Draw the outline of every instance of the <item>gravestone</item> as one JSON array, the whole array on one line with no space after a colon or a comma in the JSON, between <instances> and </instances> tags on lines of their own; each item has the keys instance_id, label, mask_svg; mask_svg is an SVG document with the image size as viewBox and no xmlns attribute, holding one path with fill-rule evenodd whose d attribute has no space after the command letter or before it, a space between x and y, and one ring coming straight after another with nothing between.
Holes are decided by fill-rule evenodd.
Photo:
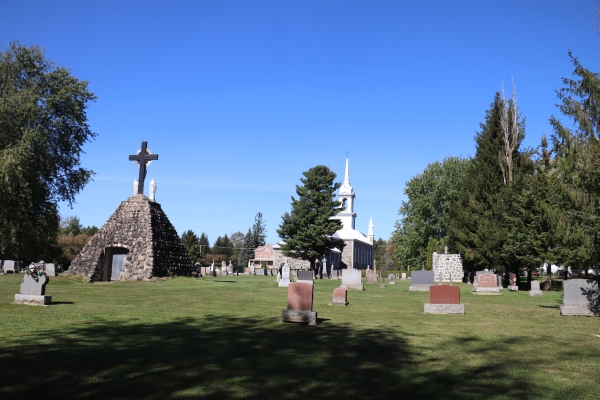
<instances>
[{"instance_id":1,"label":"gravestone","mask_svg":"<svg viewBox=\"0 0 600 400\"><path fill-rule=\"evenodd\" d=\"M363 290L364 288L362 282L362 277L361 270L351 268L343 271L342 276L342 283L340 287L347 290Z\"/></svg>"},{"instance_id":2,"label":"gravestone","mask_svg":"<svg viewBox=\"0 0 600 400\"><path fill-rule=\"evenodd\" d=\"M500 295L500 289L497 285L497 275L490 271L478 271L476 277L476 281L473 286L473 293L483 295ZM485 272L480 275L479 272Z\"/></svg>"},{"instance_id":3,"label":"gravestone","mask_svg":"<svg viewBox=\"0 0 600 400\"><path fill-rule=\"evenodd\" d=\"M13 274L19 272L19 270L17 262L13 260L4 260L3 268L4 272L5 273L12 272Z\"/></svg>"},{"instance_id":4,"label":"gravestone","mask_svg":"<svg viewBox=\"0 0 600 400\"><path fill-rule=\"evenodd\" d=\"M534 297L538 297L543 296L543 292L540 289L540 282L536 280L532 281L531 282L531 289L529 292L530 296Z\"/></svg>"},{"instance_id":5,"label":"gravestone","mask_svg":"<svg viewBox=\"0 0 600 400\"><path fill-rule=\"evenodd\" d=\"M227 273L227 265L225 261L222 261L221 266L221 270L220 268L221 275L226 275Z\"/></svg>"},{"instance_id":6,"label":"gravestone","mask_svg":"<svg viewBox=\"0 0 600 400\"><path fill-rule=\"evenodd\" d=\"M512 273L511 272L509 283L508 290L513 291L518 291L518 279L516 274Z\"/></svg>"},{"instance_id":7,"label":"gravestone","mask_svg":"<svg viewBox=\"0 0 600 400\"><path fill-rule=\"evenodd\" d=\"M407 280L407 276L406 273L402 273L401 276L401 280Z\"/></svg>"},{"instance_id":8,"label":"gravestone","mask_svg":"<svg viewBox=\"0 0 600 400\"><path fill-rule=\"evenodd\" d=\"M48 276L52 276L54 277L58 275L57 270L56 272L56 267L54 263L46 263L45 266L45 271Z\"/></svg>"},{"instance_id":9,"label":"gravestone","mask_svg":"<svg viewBox=\"0 0 600 400\"><path fill-rule=\"evenodd\" d=\"M250 275L251 273L251 271L249 267L245 267L244 270L244 275Z\"/></svg>"},{"instance_id":10,"label":"gravestone","mask_svg":"<svg viewBox=\"0 0 600 400\"><path fill-rule=\"evenodd\" d=\"M347 293L346 289L340 287L333 290L333 301L328 304L331 305L344 306L348 305L347 297Z\"/></svg>"},{"instance_id":11,"label":"gravestone","mask_svg":"<svg viewBox=\"0 0 600 400\"><path fill-rule=\"evenodd\" d=\"M369 269L366 271L367 279L367 283L371 284L376 283L378 281L376 273L373 270Z\"/></svg>"},{"instance_id":12,"label":"gravestone","mask_svg":"<svg viewBox=\"0 0 600 400\"><path fill-rule=\"evenodd\" d=\"M396 283L396 276L394 274L390 274L388 275L389 279L389 284L391 285L395 285Z\"/></svg>"},{"instance_id":13,"label":"gravestone","mask_svg":"<svg viewBox=\"0 0 600 400\"><path fill-rule=\"evenodd\" d=\"M229 274L233 274L234 270L233 272L234 268L230 260L229 265L227 265L227 273Z\"/></svg>"},{"instance_id":14,"label":"gravestone","mask_svg":"<svg viewBox=\"0 0 600 400\"><path fill-rule=\"evenodd\" d=\"M313 271L307 270L299 270L297 274L297 281L299 282L303 282L313 284L313 278L314 276Z\"/></svg>"},{"instance_id":15,"label":"gravestone","mask_svg":"<svg viewBox=\"0 0 600 400\"><path fill-rule=\"evenodd\" d=\"M571 279L563 281L563 304L560 308L561 315L590 316L600 316L600 308L598 296L598 284L596 281L583 279Z\"/></svg>"},{"instance_id":16,"label":"gravestone","mask_svg":"<svg viewBox=\"0 0 600 400\"><path fill-rule=\"evenodd\" d=\"M282 267L282 273L281 278L278 283L278 287L288 287L290 284L290 267L286 262Z\"/></svg>"},{"instance_id":17,"label":"gravestone","mask_svg":"<svg viewBox=\"0 0 600 400\"><path fill-rule=\"evenodd\" d=\"M45 294L46 285L48 284L49 278L45 275L38 276L36 281L36 279L26 273L20 287L20 294L15 294L14 303L21 304L34 305L47 306L51 304L52 296Z\"/></svg>"},{"instance_id":18,"label":"gravestone","mask_svg":"<svg viewBox=\"0 0 600 400\"><path fill-rule=\"evenodd\" d=\"M339 279L338 278L338 270L332 270L330 275L330 279L335 280Z\"/></svg>"},{"instance_id":19,"label":"gravestone","mask_svg":"<svg viewBox=\"0 0 600 400\"><path fill-rule=\"evenodd\" d=\"M435 284L435 277L433 271L425 270L419 270L411 272L411 284L408 291L429 291L431 286Z\"/></svg>"},{"instance_id":20,"label":"gravestone","mask_svg":"<svg viewBox=\"0 0 600 400\"><path fill-rule=\"evenodd\" d=\"M288 298L287 309L282 311L282 322L294 322L307 323L310 325L316 325L317 313L312 310L313 305L314 285L304 282L295 282L288 285Z\"/></svg>"},{"instance_id":21,"label":"gravestone","mask_svg":"<svg viewBox=\"0 0 600 400\"><path fill-rule=\"evenodd\" d=\"M435 286L431 286L429 292L429 303L424 304L424 312L434 314L464 314L464 304L460 304L460 290L458 286L439 285Z\"/></svg>"}]
</instances>

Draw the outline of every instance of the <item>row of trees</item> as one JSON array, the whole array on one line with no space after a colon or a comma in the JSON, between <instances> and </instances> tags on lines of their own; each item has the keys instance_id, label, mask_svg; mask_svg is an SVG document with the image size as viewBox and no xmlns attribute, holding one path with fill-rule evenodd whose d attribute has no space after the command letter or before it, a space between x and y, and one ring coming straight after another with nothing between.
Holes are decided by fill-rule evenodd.
<instances>
[{"instance_id":1,"label":"row of trees","mask_svg":"<svg viewBox=\"0 0 600 400\"><path fill-rule=\"evenodd\" d=\"M554 116L549 117L553 132L550 140L543 135L537 149L522 148L521 144L525 136L525 120L518 111L515 85L510 99L506 99L503 92L496 93L479 132L475 135L476 155L469 159L453 157L428 165L425 171L409 181L406 188L407 201L402 204L392 241L395 260L404 267L430 266L431 252L441 250L446 245L462 255L467 269L493 268L505 272L515 272L524 267L529 273L544 263L566 265L583 272L598 265L600 255L598 234L600 227L600 76L586 69L569 53L574 68L574 79L563 79L564 87L557 92L560 112L569 120L567 125Z\"/></svg>"},{"instance_id":2,"label":"row of trees","mask_svg":"<svg viewBox=\"0 0 600 400\"><path fill-rule=\"evenodd\" d=\"M265 245L266 235L266 223L263 219L262 213L259 212L255 217L255 221L252 227L249 228L246 235L239 231L234 233L230 236L226 234L217 238L211 247L207 236L203 231L199 238L191 229L182 234L182 241L192 260L206 266L212 264L213 260L217 265L224 261L231 261L240 265L245 265L249 259L254 258L254 250L259 246Z\"/></svg>"}]
</instances>

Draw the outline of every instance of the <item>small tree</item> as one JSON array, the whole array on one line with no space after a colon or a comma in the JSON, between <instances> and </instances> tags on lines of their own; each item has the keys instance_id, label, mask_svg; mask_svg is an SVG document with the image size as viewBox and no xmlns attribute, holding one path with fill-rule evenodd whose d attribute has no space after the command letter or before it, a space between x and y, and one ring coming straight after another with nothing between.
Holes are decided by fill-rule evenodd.
<instances>
[{"instance_id":1,"label":"small tree","mask_svg":"<svg viewBox=\"0 0 600 400\"><path fill-rule=\"evenodd\" d=\"M341 221L335 217L342 209L340 202L335 200L335 191L340 187L340 183L333 183L337 175L324 165L319 165L303 172L304 178L300 179L303 185L296 185L297 199L292 196L291 213L284 213L280 227L277 232L285 242L281 247L284 255L309 261L311 270L315 269L316 259L322 256L335 247L342 249L344 245L343 241L331 237L335 232L343 227Z\"/></svg>"}]
</instances>

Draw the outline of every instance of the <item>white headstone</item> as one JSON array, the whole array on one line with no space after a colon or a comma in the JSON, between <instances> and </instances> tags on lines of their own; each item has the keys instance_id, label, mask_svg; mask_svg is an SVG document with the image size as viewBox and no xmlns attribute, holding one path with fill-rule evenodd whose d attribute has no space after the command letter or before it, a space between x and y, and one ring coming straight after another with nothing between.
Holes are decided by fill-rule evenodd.
<instances>
[{"instance_id":1,"label":"white headstone","mask_svg":"<svg viewBox=\"0 0 600 400\"><path fill-rule=\"evenodd\" d=\"M350 268L352 269L347 269L343 271L342 278L342 283L341 287L347 290L363 290L362 277L361 270Z\"/></svg>"},{"instance_id":2,"label":"white headstone","mask_svg":"<svg viewBox=\"0 0 600 400\"><path fill-rule=\"evenodd\" d=\"M280 287L288 287L290 283L290 268L289 266L286 262L282 267L282 273L281 278L278 283L279 288Z\"/></svg>"}]
</instances>

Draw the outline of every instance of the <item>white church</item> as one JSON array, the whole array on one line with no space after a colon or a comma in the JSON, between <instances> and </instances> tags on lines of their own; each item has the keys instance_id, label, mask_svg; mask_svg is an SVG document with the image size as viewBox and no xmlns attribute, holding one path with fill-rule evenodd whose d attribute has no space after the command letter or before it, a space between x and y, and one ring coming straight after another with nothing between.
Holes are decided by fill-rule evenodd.
<instances>
[{"instance_id":1,"label":"white church","mask_svg":"<svg viewBox=\"0 0 600 400\"><path fill-rule=\"evenodd\" d=\"M368 227L368 236L364 235L355 229L357 215L354 208L356 194L350 184L348 158L346 158L346 163L344 181L339 191L338 197L345 209L335 217L341 220L343 227L334 233L333 237L344 241L345 245L343 251L334 248L326 255L327 263L327 268L330 272L332 267L337 270L350 268L361 269L373 268L373 254L374 228L371 217ZM277 268L282 261L287 261L292 270L309 269L310 265L308 261L286 257L281 251L281 242L277 244L266 244L255 249L255 257L249 261L258 269L263 261L268 268Z\"/></svg>"},{"instance_id":2,"label":"white church","mask_svg":"<svg viewBox=\"0 0 600 400\"><path fill-rule=\"evenodd\" d=\"M338 197L345 209L337 215L343 225L342 229L338 230L333 237L344 241L345 245L341 255L341 259L339 269L349 268L362 269L366 269L369 265L373 270L373 256L374 228L371 217L368 227L368 232L367 237L355 229L357 215L354 209L356 195L350 183L348 158L346 158L346 163L344 181L340 188Z\"/></svg>"}]
</instances>

